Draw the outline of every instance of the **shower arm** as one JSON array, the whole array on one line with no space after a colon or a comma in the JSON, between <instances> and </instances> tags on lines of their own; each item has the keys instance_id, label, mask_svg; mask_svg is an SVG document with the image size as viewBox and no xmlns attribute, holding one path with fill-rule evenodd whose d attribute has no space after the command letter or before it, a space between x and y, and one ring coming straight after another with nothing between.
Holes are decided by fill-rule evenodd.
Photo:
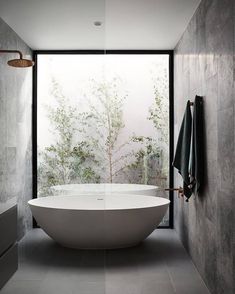
<instances>
[{"instance_id":1,"label":"shower arm","mask_svg":"<svg viewBox=\"0 0 235 294\"><path fill-rule=\"evenodd\" d=\"M0 50L0 53L18 53L20 55L20 59L23 59L23 55L21 51L17 50Z\"/></svg>"}]
</instances>

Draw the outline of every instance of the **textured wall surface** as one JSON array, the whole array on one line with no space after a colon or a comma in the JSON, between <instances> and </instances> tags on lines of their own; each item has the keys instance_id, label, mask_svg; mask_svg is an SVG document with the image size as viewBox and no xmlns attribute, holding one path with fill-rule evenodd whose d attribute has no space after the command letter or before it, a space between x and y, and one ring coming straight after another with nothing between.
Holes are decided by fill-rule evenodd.
<instances>
[{"instance_id":1,"label":"textured wall surface","mask_svg":"<svg viewBox=\"0 0 235 294\"><path fill-rule=\"evenodd\" d=\"M1 141L0 148L0 205L10 201L18 203L18 236L20 239L31 226L31 216L27 204L27 200L31 199L32 191L31 182L32 184L32 170L31 165L32 155L31 144L32 146L31 131L31 115L32 93L32 69L20 69L7 66L7 60L17 58L16 54L0 54L0 137ZM0 19L0 49L22 50L23 54L30 58L32 53L30 49L16 34L9 26Z\"/></svg>"},{"instance_id":2,"label":"textured wall surface","mask_svg":"<svg viewBox=\"0 0 235 294\"><path fill-rule=\"evenodd\" d=\"M181 199L175 198L175 226L185 246L192 257L194 262L212 294L235 293L234 284L235 260L234 256L235 236L235 221L234 162L235 158L234 147L235 130L234 107L235 100L234 91L234 0L202 0L200 5L175 50L175 142L176 142L183 114L187 99L193 100L196 94L204 96L206 155L206 183L204 191L199 196L193 197L188 204ZM176 170L175 175L175 186L182 184L179 176Z\"/></svg>"}]
</instances>

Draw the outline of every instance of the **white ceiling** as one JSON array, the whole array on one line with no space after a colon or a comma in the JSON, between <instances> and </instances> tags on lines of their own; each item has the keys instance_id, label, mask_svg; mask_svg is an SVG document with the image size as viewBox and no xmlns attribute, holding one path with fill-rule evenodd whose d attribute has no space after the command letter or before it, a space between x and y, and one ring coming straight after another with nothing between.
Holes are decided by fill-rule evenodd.
<instances>
[{"instance_id":1,"label":"white ceiling","mask_svg":"<svg viewBox=\"0 0 235 294\"><path fill-rule=\"evenodd\" d=\"M188 24L198 5L201 0L0 0L0 17L33 49L140 49L173 49L176 45ZM94 27L93 21L99 20L103 22L102 27Z\"/></svg>"}]
</instances>

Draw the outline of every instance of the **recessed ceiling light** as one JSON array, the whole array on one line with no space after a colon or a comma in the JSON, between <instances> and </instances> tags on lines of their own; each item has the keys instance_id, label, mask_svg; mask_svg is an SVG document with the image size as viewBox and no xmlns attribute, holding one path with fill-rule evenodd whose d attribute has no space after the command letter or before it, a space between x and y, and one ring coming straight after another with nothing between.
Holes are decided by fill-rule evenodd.
<instances>
[{"instance_id":1,"label":"recessed ceiling light","mask_svg":"<svg viewBox=\"0 0 235 294\"><path fill-rule=\"evenodd\" d=\"M96 26L101 26L102 24L102 22L100 21L95 21L94 24Z\"/></svg>"}]
</instances>

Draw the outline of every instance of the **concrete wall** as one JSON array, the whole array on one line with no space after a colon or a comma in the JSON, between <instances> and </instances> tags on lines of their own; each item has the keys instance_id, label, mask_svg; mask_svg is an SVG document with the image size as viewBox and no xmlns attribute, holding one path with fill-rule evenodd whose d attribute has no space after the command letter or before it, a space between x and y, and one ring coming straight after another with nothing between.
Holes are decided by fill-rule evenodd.
<instances>
[{"instance_id":1,"label":"concrete wall","mask_svg":"<svg viewBox=\"0 0 235 294\"><path fill-rule=\"evenodd\" d=\"M206 183L204 191L198 196L191 199L189 203L175 197L175 227L199 271L213 294L235 293L234 284L235 260L234 256L235 238L235 219L234 164L235 157L234 148L235 129L234 108L235 99L234 92L234 0L202 0L189 25L175 49L175 129L175 142L176 142L187 99L193 100L196 94L204 96L204 102L206 142ZM182 185L181 180L176 170L175 175L175 186Z\"/></svg>"},{"instance_id":2,"label":"concrete wall","mask_svg":"<svg viewBox=\"0 0 235 294\"><path fill-rule=\"evenodd\" d=\"M7 60L17 57L15 54L0 54L0 141L0 205L8 207L8 202L18 203L18 238L21 238L28 229L31 228L31 216L27 204L27 200L31 199L32 191L32 155L31 116L32 94L32 69L20 69L7 66ZM0 19L0 49L15 49L20 50L30 59L32 54L30 49L9 26Z\"/></svg>"}]
</instances>

